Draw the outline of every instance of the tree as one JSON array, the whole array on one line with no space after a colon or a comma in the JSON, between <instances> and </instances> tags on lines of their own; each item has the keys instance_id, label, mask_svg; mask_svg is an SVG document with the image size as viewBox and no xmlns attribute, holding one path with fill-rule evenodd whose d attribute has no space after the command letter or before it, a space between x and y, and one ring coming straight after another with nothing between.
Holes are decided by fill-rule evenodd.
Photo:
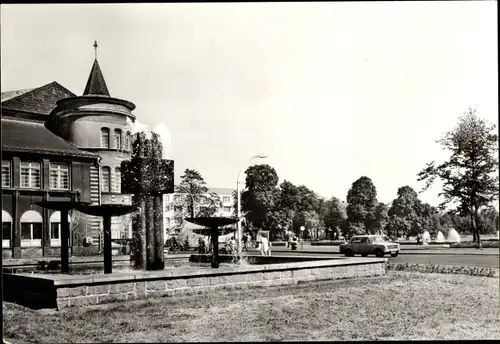
<instances>
[{"instance_id":1,"label":"tree","mask_svg":"<svg viewBox=\"0 0 500 344\"><path fill-rule=\"evenodd\" d=\"M206 186L206 182L198 171L189 169L186 169L181 177L181 182L176 188L175 192L181 194L181 197L177 197L176 204L177 209L181 211L180 207L182 207L182 213L186 212L190 214L191 218L196 216L196 206L201 204L205 197L204 195L208 192L208 188Z\"/></svg>"},{"instance_id":2,"label":"tree","mask_svg":"<svg viewBox=\"0 0 500 344\"><path fill-rule=\"evenodd\" d=\"M292 183L286 180L284 180L280 185L280 207L283 215L283 219L285 222L285 226L289 228L292 232L294 228L293 221L296 215L297 211L300 201L299 191L297 187Z\"/></svg>"},{"instance_id":3,"label":"tree","mask_svg":"<svg viewBox=\"0 0 500 344\"><path fill-rule=\"evenodd\" d=\"M377 195L376 189L371 179L365 176L362 176L353 183L347 194L347 215L349 224L352 231L371 233L376 231L375 225L376 209L378 202L376 197Z\"/></svg>"},{"instance_id":4,"label":"tree","mask_svg":"<svg viewBox=\"0 0 500 344\"><path fill-rule=\"evenodd\" d=\"M392 203L392 204L388 211L388 216L392 219L390 228L392 233L396 233L399 235L415 235L422 231L422 227L419 221L419 215L422 205L415 190L409 186L405 186L398 188L397 197Z\"/></svg>"},{"instance_id":5,"label":"tree","mask_svg":"<svg viewBox=\"0 0 500 344\"><path fill-rule=\"evenodd\" d=\"M346 209L345 204L341 202L338 198L332 197L331 199L326 201L325 204L324 222L325 226L329 229L329 233L333 234L334 233L338 234L339 233L343 223L347 218Z\"/></svg>"},{"instance_id":6,"label":"tree","mask_svg":"<svg viewBox=\"0 0 500 344\"><path fill-rule=\"evenodd\" d=\"M218 194L214 192L212 192L201 195L201 200L198 215L200 217L210 217L214 215L219 209L222 205L221 199L220 198Z\"/></svg>"},{"instance_id":7,"label":"tree","mask_svg":"<svg viewBox=\"0 0 500 344\"><path fill-rule=\"evenodd\" d=\"M499 212L493 207L489 207L481 210L480 215L480 230L481 234L491 234L495 233L499 230L498 226L499 218Z\"/></svg>"},{"instance_id":8,"label":"tree","mask_svg":"<svg viewBox=\"0 0 500 344\"><path fill-rule=\"evenodd\" d=\"M383 232L389 220L388 209L387 205L381 202L377 205L375 212L375 227L378 231Z\"/></svg>"},{"instance_id":9,"label":"tree","mask_svg":"<svg viewBox=\"0 0 500 344\"><path fill-rule=\"evenodd\" d=\"M277 174L274 168L266 164L254 165L247 168L246 172L246 189L241 196L241 200L242 210L246 212L245 216L246 220L252 223L252 225L258 228L268 228L271 230L275 230L277 226L275 213L273 214L277 209L280 202L280 196L277 186L279 179Z\"/></svg>"},{"instance_id":10,"label":"tree","mask_svg":"<svg viewBox=\"0 0 500 344\"><path fill-rule=\"evenodd\" d=\"M458 203L457 211L469 217L473 235L473 241L480 244L480 234L478 228L480 213L481 209L490 205L497 198L499 189L498 178L498 161L497 157L498 147L498 135L494 133L495 125L488 123L476 115L475 109L469 108L459 119L457 126L451 131L447 133L437 142L451 152L451 157L443 163L436 166L434 162L428 163L424 169L418 174L418 180L427 182L422 192L428 189L437 177L444 182L440 196L444 197L441 208L451 203Z\"/></svg>"}]
</instances>

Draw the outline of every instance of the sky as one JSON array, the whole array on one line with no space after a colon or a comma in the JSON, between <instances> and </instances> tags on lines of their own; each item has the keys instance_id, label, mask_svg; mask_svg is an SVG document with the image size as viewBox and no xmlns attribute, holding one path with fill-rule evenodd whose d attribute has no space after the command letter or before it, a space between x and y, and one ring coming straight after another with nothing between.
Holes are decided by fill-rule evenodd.
<instances>
[{"instance_id":1,"label":"sky","mask_svg":"<svg viewBox=\"0 0 500 344\"><path fill-rule=\"evenodd\" d=\"M275 168L281 181L286 179L297 185L305 185L327 199L334 196L344 200L352 183L362 175L371 178L376 187L379 201L387 203L395 198L399 187L408 185L419 191L423 186L415 177L427 162L444 160L448 155L436 142L444 133L454 128L459 116L470 106L475 107L479 116L498 125L497 1L433 2L204 3L46 5L1 5L1 91L38 87L55 80L78 95L82 95L94 58L93 40L98 40L98 59L111 96L132 101L137 107L134 113L141 123L153 128L163 124L170 134L177 183L186 168L199 170L209 187L235 188L238 171L246 168L250 157L260 154L268 156L250 163L267 163ZM424 201L438 206L440 183L419 196Z\"/></svg>"}]
</instances>

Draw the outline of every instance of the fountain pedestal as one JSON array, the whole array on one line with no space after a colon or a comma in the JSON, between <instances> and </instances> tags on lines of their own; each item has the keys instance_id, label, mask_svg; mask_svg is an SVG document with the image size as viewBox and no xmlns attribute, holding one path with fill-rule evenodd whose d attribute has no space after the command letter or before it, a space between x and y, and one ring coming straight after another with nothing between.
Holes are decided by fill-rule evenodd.
<instances>
[{"instance_id":1,"label":"fountain pedestal","mask_svg":"<svg viewBox=\"0 0 500 344\"><path fill-rule=\"evenodd\" d=\"M116 216L120 216L128 214L135 211L137 209L133 206L116 204L109 204L105 205L96 205L92 206L88 205L80 205L74 208L81 212L90 215L103 217L103 221L104 257L104 274L112 273L112 257L111 234L111 217Z\"/></svg>"},{"instance_id":2,"label":"fountain pedestal","mask_svg":"<svg viewBox=\"0 0 500 344\"><path fill-rule=\"evenodd\" d=\"M135 267L147 270L164 270L164 244L163 221L163 194L174 192L174 160L162 159L162 145L157 134L152 133L150 138L144 133L136 133L134 137L132 159L121 163L122 179L122 193L133 194L133 205L141 212L133 218L132 260Z\"/></svg>"}]
</instances>

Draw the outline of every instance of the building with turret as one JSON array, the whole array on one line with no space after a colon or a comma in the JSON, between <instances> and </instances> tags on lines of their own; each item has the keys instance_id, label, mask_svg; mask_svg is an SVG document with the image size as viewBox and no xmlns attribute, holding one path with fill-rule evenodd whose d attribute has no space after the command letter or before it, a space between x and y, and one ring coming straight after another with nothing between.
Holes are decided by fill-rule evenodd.
<instances>
[{"instance_id":1,"label":"building with turret","mask_svg":"<svg viewBox=\"0 0 500 344\"><path fill-rule=\"evenodd\" d=\"M55 81L38 88L1 92L2 137L2 257L27 257L60 256L60 213L39 207L35 203L41 201L83 201L95 204L132 204L131 196L121 194L121 161L131 158L131 130L130 123L136 121L133 112L135 106L132 102L111 96L96 57L83 93L79 97ZM94 218L74 211L71 216L70 248L73 254L95 254L100 251L102 242L100 218ZM112 238L130 237L131 223L129 216L114 218L112 225ZM93 243L88 247L84 247L83 240Z\"/></svg>"}]
</instances>

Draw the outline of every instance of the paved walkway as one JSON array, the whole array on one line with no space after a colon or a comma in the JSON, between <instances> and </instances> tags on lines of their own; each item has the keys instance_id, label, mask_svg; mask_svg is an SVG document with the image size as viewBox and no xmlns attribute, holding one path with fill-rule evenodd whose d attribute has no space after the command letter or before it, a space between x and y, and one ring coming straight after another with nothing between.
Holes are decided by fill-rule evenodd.
<instances>
[{"instance_id":1,"label":"paved walkway","mask_svg":"<svg viewBox=\"0 0 500 344\"><path fill-rule=\"evenodd\" d=\"M400 255L463 255L500 256L500 248L485 248L481 250L473 248L446 248L442 247L438 248L429 246L401 245L401 250ZM285 246L274 246L271 248L273 252L290 253L325 254L340 255L339 246L313 246L309 244L304 244L303 247L299 245L297 250L293 251ZM3 258L2 266L30 265L35 265L40 261L60 260L60 257L41 257L39 258L31 258L9 259ZM69 258L70 262L75 264L87 262L103 262L103 255L97 256L85 256L81 257L73 256ZM196 253L196 251L191 251L187 252L181 252L174 254L166 254L164 258L169 259L187 258L192 254ZM127 255L116 255L112 257L114 262L128 262L131 258ZM253 247L249 250L248 254L259 254L259 251ZM243 252L244 256L247 253Z\"/></svg>"}]
</instances>

